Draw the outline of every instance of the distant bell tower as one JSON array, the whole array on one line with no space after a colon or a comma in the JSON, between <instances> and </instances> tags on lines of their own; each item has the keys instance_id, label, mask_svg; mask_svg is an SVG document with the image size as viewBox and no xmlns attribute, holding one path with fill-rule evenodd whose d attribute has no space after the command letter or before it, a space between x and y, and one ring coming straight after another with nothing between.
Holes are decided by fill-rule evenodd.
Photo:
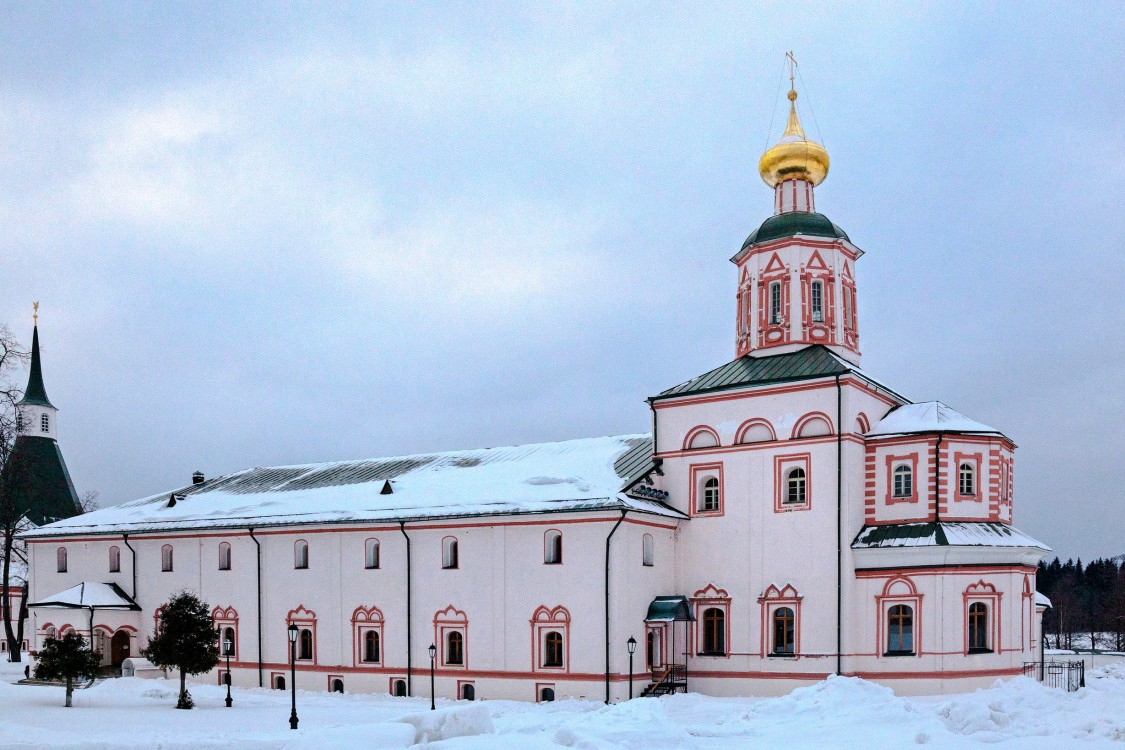
<instances>
[{"instance_id":1,"label":"distant bell tower","mask_svg":"<svg viewBox=\"0 0 1125 750\"><path fill-rule=\"evenodd\" d=\"M825 148L807 137L798 118L796 103L798 96L794 84L795 60L789 52L791 86L788 95L790 109L786 126L779 141L761 156L758 169L764 182L774 190L774 214L749 236L732 260L738 268L738 308L736 356L786 353L814 344L824 344L852 363L859 364L855 276L855 263L863 252L851 242L846 233L816 210L815 189L828 175L830 160Z\"/></svg>"},{"instance_id":2,"label":"distant bell tower","mask_svg":"<svg viewBox=\"0 0 1125 750\"><path fill-rule=\"evenodd\" d=\"M43 377L37 324L39 303L35 303L31 363L28 383L22 399L17 406L17 436L1 479L16 502L16 509L37 526L81 513L77 495L58 444L57 410L47 397Z\"/></svg>"}]
</instances>

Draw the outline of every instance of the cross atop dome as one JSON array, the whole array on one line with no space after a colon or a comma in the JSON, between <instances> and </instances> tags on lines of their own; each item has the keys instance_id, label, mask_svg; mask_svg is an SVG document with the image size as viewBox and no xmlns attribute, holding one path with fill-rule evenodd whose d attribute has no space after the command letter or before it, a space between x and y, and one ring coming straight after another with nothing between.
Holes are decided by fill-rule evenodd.
<instances>
[{"instance_id":1,"label":"cross atop dome","mask_svg":"<svg viewBox=\"0 0 1125 750\"><path fill-rule=\"evenodd\" d=\"M828 173L830 162L828 153L823 146L807 137L800 122L796 108L797 94L794 77L797 62L790 51L786 56L789 60L791 85L787 97L791 105L786 126L778 142L764 152L759 161L759 172L764 182L775 190L775 214L796 211L810 212L815 211L813 188L823 182Z\"/></svg>"}]
</instances>

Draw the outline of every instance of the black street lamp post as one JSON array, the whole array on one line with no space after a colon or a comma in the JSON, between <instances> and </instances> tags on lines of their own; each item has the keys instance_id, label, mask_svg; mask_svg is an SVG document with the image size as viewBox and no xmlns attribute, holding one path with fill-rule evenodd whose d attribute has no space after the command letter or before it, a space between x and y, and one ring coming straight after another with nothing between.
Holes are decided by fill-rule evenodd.
<instances>
[{"instance_id":1,"label":"black street lamp post","mask_svg":"<svg viewBox=\"0 0 1125 750\"><path fill-rule=\"evenodd\" d=\"M225 680L227 691L225 702L226 707L232 707L231 685L232 681L230 660L233 643L228 639L223 641L224 650L226 658L226 671Z\"/></svg>"},{"instance_id":2,"label":"black street lamp post","mask_svg":"<svg viewBox=\"0 0 1125 750\"><path fill-rule=\"evenodd\" d=\"M627 647L629 655L629 699L632 700L633 696L633 677L634 673L633 662L634 654L638 643L632 635L627 642Z\"/></svg>"},{"instance_id":3,"label":"black street lamp post","mask_svg":"<svg viewBox=\"0 0 1125 750\"><path fill-rule=\"evenodd\" d=\"M297 730L299 721L296 710L295 679L295 666L296 644L299 632L296 624L290 624L287 631L290 648L291 678L291 715L289 721L291 730Z\"/></svg>"},{"instance_id":4,"label":"black street lamp post","mask_svg":"<svg viewBox=\"0 0 1125 750\"><path fill-rule=\"evenodd\" d=\"M431 710L436 710L435 697L435 672L436 646L432 643L428 650L431 663Z\"/></svg>"}]
</instances>

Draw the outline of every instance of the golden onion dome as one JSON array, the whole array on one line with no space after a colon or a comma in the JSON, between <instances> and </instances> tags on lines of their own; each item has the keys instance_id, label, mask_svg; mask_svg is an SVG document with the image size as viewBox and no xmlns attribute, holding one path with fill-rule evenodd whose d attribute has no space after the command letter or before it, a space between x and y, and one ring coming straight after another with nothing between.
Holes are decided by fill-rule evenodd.
<instances>
[{"instance_id":1,"label":"golden onion dome","mask_svg":"<svg viewBox=\"0 0 1125 750\"><path fill-rule=\"evenodd\" d=\"M787 95L791 105L786 128L777 144L767 150L759 159L759 172L764 182L772 188L784 180L795 179L806 180L815 186L820 184L826 177L829 170L829 156L823 146L807 138L799 121L795 106L797 92L791 89Z\"/></svg>"}]
</instances>

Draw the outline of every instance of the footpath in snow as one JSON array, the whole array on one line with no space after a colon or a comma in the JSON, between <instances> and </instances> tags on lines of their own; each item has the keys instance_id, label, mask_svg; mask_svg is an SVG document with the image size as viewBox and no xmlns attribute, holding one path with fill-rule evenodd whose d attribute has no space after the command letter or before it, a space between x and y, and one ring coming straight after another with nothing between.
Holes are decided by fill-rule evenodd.
<instances>
[{"instance_id":1,"label":"footpath in snow","mask_svg":"<svg viewBox=\"0 0 1125 750\"><path fill-rule=\"evenodd\" d=\"M117 679L75 692L74 708L64 709L62 688L10 685L22 674L19 665L2 664L5 680L0 683L0 748L31 748L203 750L236 747L252 750L333 750L423 747L446 750L488 750L720 748L934 748L1003 747L1051 750L1076 747L1125 749L1125 664L1089 671L1086 688L1069 694L1021 677L970 694L925 698L898 698L887 688L856 678L833 678L776 699L714 698L691 694L636 700L611 706L589 701L565 700L539 705L509 701L439 702L439 711L430 712L428 699L298 692L299 731L288 729L289 694L265 689L234 689L234 708L223 706L224 688L196 685L191 689L198 708L186 712L174 709L177 682L173 680Z\"/></svg>"}]
</instances>

